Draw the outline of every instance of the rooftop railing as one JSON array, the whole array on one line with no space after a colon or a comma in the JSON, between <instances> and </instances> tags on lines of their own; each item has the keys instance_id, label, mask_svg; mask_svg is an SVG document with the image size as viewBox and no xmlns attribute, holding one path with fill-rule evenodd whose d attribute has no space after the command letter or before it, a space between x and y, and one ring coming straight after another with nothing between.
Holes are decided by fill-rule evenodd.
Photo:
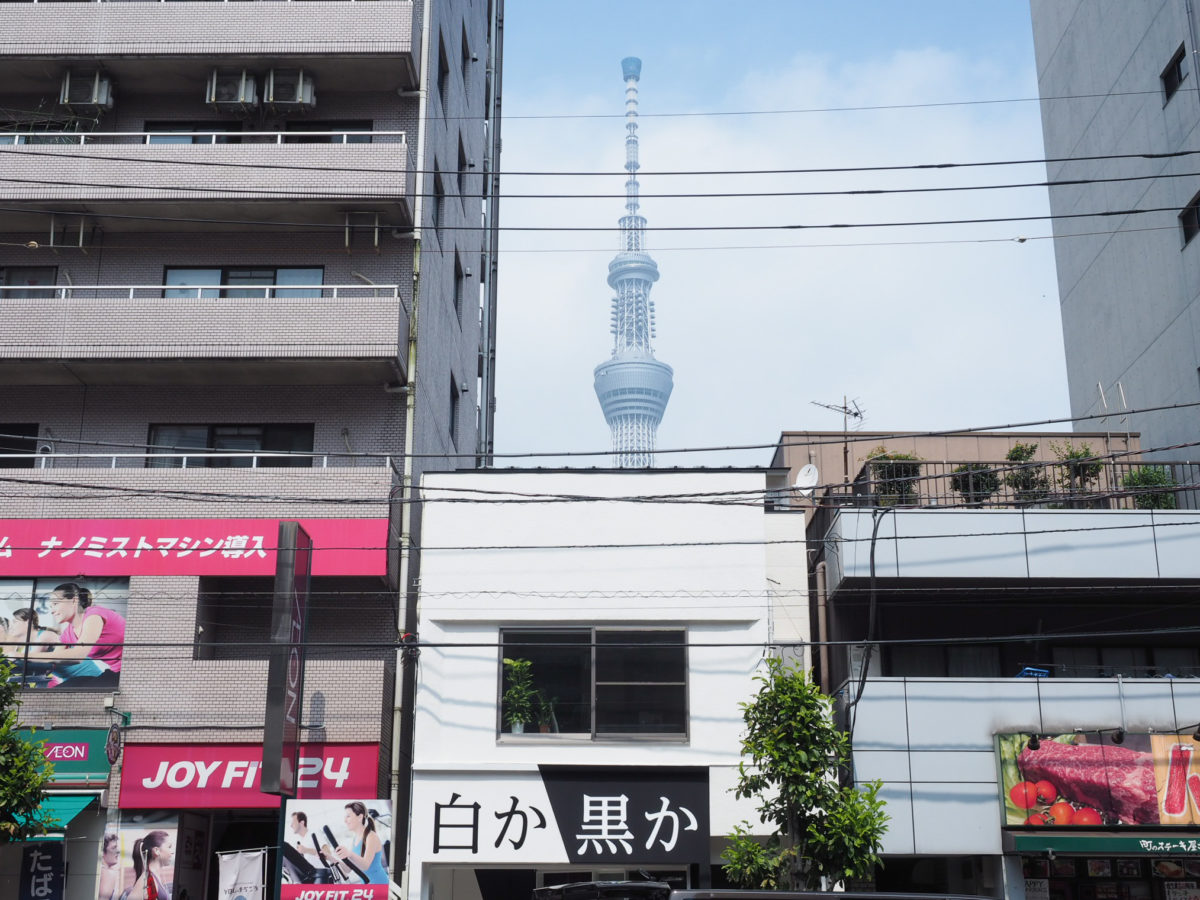
<instances>
[{"instance_id":1,"label":"rooftop railing","mask_svg":"<svg viewBox=\"0 0 1200 900\"><path fill-rule=\"evenodd\" d=\"M832 485L814 500L821 506L888 506L930 508L1002 508L1025 507L1059 509L1200 509L1200 462L1130 461L1127 456L1095 456L1048 461L1021 462L1003 461L936 461L880 457L866 462L851 484Z\"/></svg>"}]
</instances>

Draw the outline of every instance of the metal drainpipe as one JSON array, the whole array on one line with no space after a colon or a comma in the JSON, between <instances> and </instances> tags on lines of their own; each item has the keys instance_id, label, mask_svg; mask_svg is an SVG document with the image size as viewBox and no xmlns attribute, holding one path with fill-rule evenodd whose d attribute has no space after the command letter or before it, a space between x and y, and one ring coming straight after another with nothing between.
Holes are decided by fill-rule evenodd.
<instances>
[{"instance_id":1,"label":"metal drainpipe","mask_svg":"<svg viewBox=\"0 0 1200 900\"><path fill-rule=\"evenodd\" d=\"M1191 43L1191 53L1192 61L1191 74L1195 77L1200 74L1197 69L1197 64L1200 59L1200 49L1197 45L1197 33L1196 22L1193 7L1192 0L1184 0L1184 8L1188 26L1188 36Z\"/></svg>"},{"instance_id":2,"label":"metal drainpipe","mask_svg":"<svg viewBox=\"0 0 1200 900\"><path fill-rule=\"evenodd\" d=\"M827 694L831 694L831 674L829 670L829 640L827 610L827 585L826 562L820 561L815 567L817 602L817 616L820 668L821 675L820 684L822 691Z\"/></svg>"},{"instance_id":3,"label":"metal drainpipe","mask_svg":"<svg viewBox=\"0 0 1200 900\"><path fill-rule=\"evenodd\" d=\"M404 614L401 634L416 631L416 600L410 589L411 504L417 495L414 485L414 444L417 377L417 350L422 216L429 178L425 170L425 151L428 141L427 124L429 53L433 0L424 0L422 14L421 58L423 70L420 82L418 107L419 139L417 149L415 181L419 186L414 203L413 281L407 352L407 384L404 427L405 435L400 518L398 591L404 603ZM408 894L408 865L411 836L408 803L411 798L412 736L412 703L410 697L415 696L416 658L405 659L403 650L398 649L394 684L390 791L393 813L394 832L392 844L392 873L402 872L402 886Z\"/></svg>"}]
</instances>

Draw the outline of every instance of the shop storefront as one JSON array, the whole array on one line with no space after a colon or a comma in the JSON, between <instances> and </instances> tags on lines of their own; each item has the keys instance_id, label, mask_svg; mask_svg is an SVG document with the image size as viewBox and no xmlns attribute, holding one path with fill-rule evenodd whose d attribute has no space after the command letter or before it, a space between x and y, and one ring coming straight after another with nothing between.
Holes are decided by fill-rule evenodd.
<instances>
[{"instance_id":1,"label":"shop storefront","mask_svg":"<svg viewBox=\"0 0 1200 900\"><path fill-rule=\"evenodd\" d=\"M92 900L96 895L86 887L95 869L108 798L105 788L111 770L107 750L109 730L94 728L28 729L18 731L23 740L43 743L43 754L53 763L54 772L39 810L39 818L48 823L47 834L23 843L0 844L0 896L48 900L79 896ZM68 871L79 874L68 883Z\"/></svg>"},{"instance_id":2,"label":"shop storefront","mask_svg":"<svg viewBox=\"0 0 1200 900\"><path fill-rule=\"evenodd\" d=\"M411 887L419 871L426 897L499 899L528 897L533 887L589 880L643 880L648 876L682 887L697 887L707 876L711 861L709 769L695 766L637 766L619 767L532 765L527 770L498 772L419 771L414 781Z\"/></svg>"},{"instance_id":3,"label":"shop storefront","mask_svg":"<svg viewBox=\"0 0 1200 900\"><path fill-rule=\"evenodd\" d=\"M1026 900L1200 900L1200 745L1191 734L1130 734L1111 732L1076 732L1059 736L1002 735L998 739L1005 812L1004 853L1019 858Z\"/></svg>"},{"instance_id":4,"label":"shop storefront","mask_svg":"<svg viewBox=\"0 0 1200 900\"><path fill-rule=\"evenodd\" d=\"M158 850L159 864L152 873L177 898L184 889L194 899L211 895L205 889L236 876L229 872L266 872L273 893L277 868L281 809L279 797L261 792L260 777L262 746L258 743L220 744L126 744L120 794L120 823L105 841L114 841L118 849L118 882L122 890L135 885L140 874L134 864L135 855L149 848ZM307 834L315 829L321 847L330 846L329 861L334 861L338 844L353 846L362 818L368 817L381 845L390 840L391 812L386 800L379 799L379 749L377 744L327 743L301 745L297 798L284 808L286 843L296 851L285 856L314 859L305 868L285 867L285 879L334 880L316 854ZM349 817L353 804L362 805L364 817ZM300 895L283 891L284 899ZM359 900L372 900L366 893Z\"/></svg>"}]
</instances>

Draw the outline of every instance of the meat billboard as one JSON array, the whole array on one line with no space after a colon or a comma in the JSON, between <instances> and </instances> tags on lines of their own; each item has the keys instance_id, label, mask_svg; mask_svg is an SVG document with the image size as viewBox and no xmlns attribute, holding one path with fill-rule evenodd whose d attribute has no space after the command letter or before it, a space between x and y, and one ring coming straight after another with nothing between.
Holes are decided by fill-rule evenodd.
<instances>
[{"instance_id":1,"label":"meat billboard","mask_svg":"<svg viewBox=\"0 0 1200 900\"><path fill-rule=\"evenodd\" d=\"M1071 826L1076 827L1200 825L1200 746L1190 734L1125 734L1109 731L1037 736L1036 741L1028 734L997 736L1006 826Z\"/></svg>"}]
</instances>

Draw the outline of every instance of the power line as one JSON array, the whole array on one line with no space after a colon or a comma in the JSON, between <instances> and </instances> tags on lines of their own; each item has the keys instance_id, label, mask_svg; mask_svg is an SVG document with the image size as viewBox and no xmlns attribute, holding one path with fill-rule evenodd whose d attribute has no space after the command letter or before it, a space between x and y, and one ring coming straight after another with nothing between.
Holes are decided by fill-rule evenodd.
<instances>
[{"instance_id":1,"label":"power line","mask_svg":"<svg viewBox=\"0 0 1200 900\"><path fill-rule=\"evenodd\" d=\"M1035 214L997 217L838 223L794 223L739 225L669 225L647 226L640 230L649 233L722 231L726 232L853 229L993 224L1129 216L1168 212L1177 215L1182 207L1132 208L1079 213ZM521 225L458 225L440 224L433 230L456 232L605 233L620 232L620 225L589 226ZM99 213L87 215L94 217L194 223L254 225L264 227L334 228L344 229L347 224L298 223L294 222L198 219L179 217ZM340 199L344 194L315 196L311 194L278 192L255 189L235 189L240 193L264 195L263 200L289 196L309 200ZM44 210L16 209L9 207L0 210L49 215L78 216L82 213ZM90 186L125 187L129 185L101 185L74 182L40 181L36 183L59 186ZM155 191L169 191L175 189L159 187L146 188ZM207 188L178 188L206 192L212 192ZM0 181L19 180L0 176Z\"/></svg>"},{"instance_id":2,"label":"power line","mask_svg":"<svg viewBox=\"0 0 1200 900\"><path fill-rule=\"evenodd\" d=\"M714 445L650 450L646 452L662 456L686 453L712 453L831 445L839 446L845 443L875 442L932 437L945 437L1076 423L1121 416L1200 408L1200 400L1122 410L1008 423L922 431L850 432L827 432L827 438L782 440L756 444ZM369 451L320 453L315 451L264 451L260 456L317 459L325 456L341 459L401 460L405 458L443 460L476 459L477 453L416 453ZM181 456L203 454L202 448L177 448L159 444L76 439L54 437L53 443L80 446L117 448L123 450L175 453ZM575 451L528 451L491 454L496 458L511 459L586 457L612 457L612 448L601 450ZM1193 446L1196 441L1154 448L1141 448L1139 452L1146 454ZM501 468L474 470L500 474L510 471L526 474L527 470ZM0 439L30 440L30 435L0 434ZM652 469L658 475L672 470ZM45 483L37 480L25 480L32 484ZM781 435L797 434L784 430ZM589 470L563 469L568 472ZM0 481L12 479L0 476Z\"/></svg>"},{"instance_id":3,"label":"power line","mask_svg":"<svg viewBox=\"0 0 1200 900\"><path fill-rule=\"evenodd\" d=\"M1200 150L1180 150L1168 152L1138 152L1114 154L957 162L952 161L908 164L770 169L641 170L638 178L677 176L718 176L812 174L837 174L875 172L914 171L1025 165L1045 165L1130 159L1163 160L1200 155ZM126 161L141 164L168 164L173 165L279 169L292 171L333 172L358 172L392 174L402 171L411 174L437 174L448 176L459 174L457 170L323 166L309 166L290 164L228 162L212 160L159 160L133 156L126 157L103 154L72 153L68 151L31 150L25 145L0 147L0 154L36 155L57 158L80 158L95 162L110 161ZM621 170L503 170L483 174L468 168L460 174L473 175L481 174L491 177L623 177Z\"/></svg>"},{"instance_id":4,"label":"power line","mask_svg":"<svg viewBox=\"0 0 1200 900\"><path fill-rule=\"evenodd\" d=\"M639 193L641 199L754 198L781 197L857 196L1012 189L1045 188L1131 182L1172 178L1200 177L1200 172L1168 172L1142 175L1050 180L1000 184L809 191L761 191ZM140 164L157 164L248 169L265 169L301 172L338 173L345 172L395 175L406 171L393 168L309 166L282 164L171 160L76 153L0 150L9 153L17 152L54 158L74 158L92 161L126 161ZM131 183L67 182L53 180L3 177L0 181L22 183L158 190L190 190L223 193L253 191L260 192L268 189L168 186ZM482 201L493 195L503 199L624 199L624 193L512 193L501 191L496 194L460 194L462 198ZM730 170L726 172L664 173L659 174L735 175L742 174L757 175L763 172ZM1007 165L1007 163L957 163L927 166L936 169L974 165ZM442 196L434 193L406 192L405 196L429 199ZM447 176L476 174L472 169L459 172L436 170L439 175ZM823 170L792 170L797 173L819 172ZM524 175L532 173L509 173Z\"/></svg>"}]
</instances>

